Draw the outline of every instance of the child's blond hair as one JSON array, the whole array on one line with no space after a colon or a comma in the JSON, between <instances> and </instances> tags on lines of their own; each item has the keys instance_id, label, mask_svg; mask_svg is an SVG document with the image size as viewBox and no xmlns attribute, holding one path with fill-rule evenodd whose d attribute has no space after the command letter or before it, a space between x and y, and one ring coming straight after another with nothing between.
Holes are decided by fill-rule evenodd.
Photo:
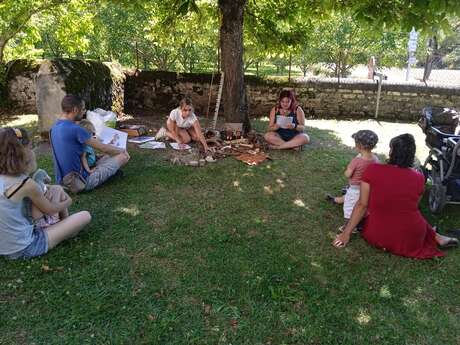
<instances>
[{"instance_id":1,"label":"child's blond hair","mask_svg":"<svg viewBox=\"0 0 460 345\"><path fill-rule=\"evenodd\" d=\"M90 132L90 134L94 135L95 133L95 128L91 121L87 120L88 119L84 119L79 122L79 126L85 129Z\"/></svg>"}]
</instances>

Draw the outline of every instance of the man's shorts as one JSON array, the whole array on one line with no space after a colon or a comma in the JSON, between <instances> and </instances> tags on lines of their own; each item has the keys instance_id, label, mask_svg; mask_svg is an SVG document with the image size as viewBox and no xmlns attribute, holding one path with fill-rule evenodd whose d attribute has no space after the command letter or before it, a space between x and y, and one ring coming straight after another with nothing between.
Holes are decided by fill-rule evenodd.
<instances>
[{"instance_id":1,"label":"man's shorts","mask_svg":"<svg viewBox=\"0 0 460 345\"><path fill-rule=\"evenodd\" d=\"M113 157L105 156L97 161L95 169L86 179L86 185L85 190L88 191L93 189L101 185L116 173L120 169L120 165L118 160Z\"/></svg>"},{"instance_id":2,"label":"man's shorts","mask_svg":"<svg viewBox=\"0 0 460 345\"><path fill-rule=\"evenodd\" d=\"M20 251L13 254L7 255L7 258L12 260L19 259L26 259L43 255L48 252L48 236L46 232L39 227L35 227L32 235L33 239L31 243L27 247Z\"/></svg>"}]
</instances>

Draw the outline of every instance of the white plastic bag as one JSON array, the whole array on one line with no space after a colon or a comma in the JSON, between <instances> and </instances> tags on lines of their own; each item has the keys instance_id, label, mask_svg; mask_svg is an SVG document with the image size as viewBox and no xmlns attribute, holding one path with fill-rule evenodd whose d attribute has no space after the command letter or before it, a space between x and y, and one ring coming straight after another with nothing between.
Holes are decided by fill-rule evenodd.
<instances>
[{"instance_id":1,"label":"white plastic bag","mask_svg":"<svg viewBox=\"0 0 460 345\"><path fill-rule=\"evenodd\" d=\"M99 114L102 118L105 125L106 126L111 128L115 128L116 126L117 116L114 112L105 110L100 108L97 108L93 111Z\"/></svg>"},{"instance_id":2,"label":"white plastic bag","mask_svg":"<svg viewBox=\"0 0 460 345\"><path fill-rule=\"evenodd\" d=\"M102 116L96 112L88 110L86 114L87 119L92 123L95 128L96 134L96 136L99 136L105 126L104 123Z\"/></svg>"}]
</instances>

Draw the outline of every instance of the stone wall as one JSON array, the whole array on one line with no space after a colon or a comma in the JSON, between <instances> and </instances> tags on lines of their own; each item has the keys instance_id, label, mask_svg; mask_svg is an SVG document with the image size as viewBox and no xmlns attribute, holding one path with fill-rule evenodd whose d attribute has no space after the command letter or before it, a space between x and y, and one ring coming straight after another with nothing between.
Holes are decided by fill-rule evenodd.
<instances>
[{"instance_id":1,"label":"stone wall","mask_svg":"<svg viewBox=\"0 0 460 345\"><path fill-rule=\"evenodd\" d=\"M7 91L9 103L15 107L19 111L25 113L36 113L36 100L35 77L38 72L40 65L37 61L23 60L16 60L7 64Z\"/></svg>"},{"instance_id":2,"label":"stone wall","mask_svg":"<svg viewBox=\"0 0 460 345\"><path fill-rule=\"evenodd\" d=\"M340 118L373 117L375 112L377 89L377 83L370 80L342 80L339 85L336 79L321 79L304 82L285 83L263 80L253 77L246 77L249 106L249 112L251 116L268 115L271 108L277 101L277 96L282 88L294 88L299 102L304 109L307 116L322 118ZM185 95L191 96L198 114L206 114L212 74L180 74L165 72L142 71L127 75L125 87L125 113L154 115L157 110L171 109L176 106L181 98ZM460 109L460 87L429 87L405 83L396 84L383 81L379 109L379 118L385 119L413 121L417 119L422 108L428 105L452 107ZM213 112L218 88L219 76L215 76L212 89L211 115Z\"/></svg>"},{"instance_id":3,"label":"stone wall","mask_svg":"<svg viewBox=\"0 0 460 345\"><path fill-rule=\"evenodd\" d=\"M195 107L195 111L199 114L203 114L207 112L210 87L212 78L213 82L212 93L213 91L211 114L214 109L220 76L209 74L193 74L185 73L181 74L172 72L140 71L136 71L127 74L125 85L125 112L130 114L147 115L154 115L159 110L173 109L185 95L191 96Z\"/></svg>"},{"instance_id":4,"label":"stone wall","mask_svg":"<svg viewBox=\"0 0 460 345\"><path fill-rule=\"evenodd\" d=\"M59 60L42 60L33 62L21 60L9 64L8 82L9 98L17 110L31 113L36 112L40 115L42 130L46 131L60 112L60 101L65 93L76 93L85 99L88 109L101 108L137 115L157 115L177 106L181 98L187 95L192 98L198 115L207 115L209 95L211 89L211 101L208 114L213 115L220 76L208 74L187 74L168 72L140 71L123 71L119 65L92 61L61 59ZM321 79L304 82L294 82L290 84L246 76L250 116L268 115L271 108L276 102L278 93L284 88L294 88L299 101L307 116L321 118L368 118L374 116L377 92L377 83L370 80L342 80L339 85L336 79ZM452 107L460 110L460 87L430 87L406 83L397 84L384 81L381 94L379 118L393 120L413 121L417 119L422 108L428 105Z\"/></svg>"},{"instance_id":5,"label":"stone wall","mask_svg":"<svg viewBox=\"0 0 460 345\"><path fill-rule=\"evenodd\" d=\"M124 87L125 75L121 67L117 64L67 59L57 59L55 60L38 60L33 62L21 60L14 61L10 64L7 77L8 97L12 107L23 112L35 113L39 115L40 128L41 132L47 132L61 112L60 103L64 95L70 93L79 95L85 100L87 109L101 108L108 109L121 113L124 106Z\"/></svg>"}]
</instances>

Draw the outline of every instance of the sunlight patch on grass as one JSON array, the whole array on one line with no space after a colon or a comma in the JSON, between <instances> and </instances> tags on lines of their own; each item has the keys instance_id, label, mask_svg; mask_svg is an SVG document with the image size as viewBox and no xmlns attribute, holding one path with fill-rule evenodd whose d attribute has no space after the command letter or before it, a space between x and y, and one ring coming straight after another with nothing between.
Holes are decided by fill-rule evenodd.
<instances>
[{"instance_id":1,"label":"sunlight patch on grass","mask_svg":"<svg viewBox=\"0 0 460 345\"><path fill-rule=\"evenodd\" d=\"M26 114L28 115L23 115L15 117L10 121L6 124L10 127L14 127L33 126L37 126L38 124L38 115L34 114Z\"/></svg>"},{"instance_id":2,"label":"sunlight patch on grass","mask_svg":"<svg viewBox=\"0 0 460 345\"><path fill-rule=\"evenodd\" d=\"M306 207L304 202L300 199L296 199L295 201L294 199L294 203L296 206L305 208Z\"/></svg>"},{"instance_id":3,"label":"sunlight patch on grass","mask_svg":"<svg viewBox=\"0 0 460 345\"><path fill-rule=\"evenodd\" d=\"M361 325L367 325L371 320L372 319L368 312L363 309L360 309L358 316L356 317L356 321Z\"/></svg>"},{"instance_id":4,"label":"sunlight patch on grass","mask_svg":"<svg viewBox=\"0 0 460 345\"><path fill-rule=\"evenodd\" d=\"M133 206L129 207L120 207L116 209L116 211L132 216L137 216L141 213L137 206Z\"/></svg>"},{"instance_id":5,"label":"sunlight patch on grass","mask_svg":"<svg viewBox=\"0 0 460 345\"><path fill-rule=\"evenodd\" d=\"M418 302L419 302L417 298L409 297L404 297L403 299L402 297L403 305L406 307L413 310L417 306Z\"/></svg>"},{"instance_id":6,"label":"sunlight patch on grass","mask_svg":"<svg viewBox=\"0 0 460 345\"><path fill-rule=\"evenodd\" d=\"M385 298L391 298L392 296L391 292L390 291L388 286L387 285L383 285L385 286L382 286L379 293L380 297Z\"/></svg>"},{"instance_id":7,"label":"sunlight patch on grass","mask_svg":"<svg viewBox=\"0 0 460 345\"><path fill-rule=\"evenodd\" d=\"M233 187L235 187L239 192L243 192L243 188L242 190L240 181L236 180L234 181L233 182Z\"/></svg>"},{"instance_id":8,"label":"sunlight patch on grass","mask_svg":"<svg viewBox=\"0 0 460 345\"><path fill-rule=\"evenodd\" d=\"M296 199L293 201L294 205L295 205L301 208L303 208L309 211L311 211L311 209L307 206L306 205L301 199Z\"/></svg>"},{"instance_id":9,"label":"sunlight patch on grass","mask_svg":"<svg viewBox=\"0 0 460 345\"><path fill-rule=\"evenodd\" d=\"M276 178L276 181L279 185L282 189L283 188L285 187L284 181L278 178L277 180Z\"/></svg>"},{"instance_id":10,"label":"sunlight patch on grass","mask_svg":"<svg viewBox=\"0 0 460 345\"><path fill-rule=\"evenodd\" d=\"M312 266L316 268L323 269L322 265L315 261L312 261L311 263L311 267Z\"/></svg>"},{"instance_id":11,"label":"sunlight patch on grass","mask_svg":"<svg viewBox=\"0 0 460 345\"><path fill-rule=\"evenodd\" d=\"M423 294L424 291L420 286L416 288L415 291L416 294Z\"/></svg>"},{"instance_id":12,"label":"sunlight patch on grass","mask_svg":"<svg viewBox=\"0 0 460 345\"><path fill-rule=\"evenodd\" d=\"M263 188L265 193L270 194L268 195L273 195L274 193L274 192L271 187L272 186L264 186L264 188Z\"/></svg>"}]
</instances>

